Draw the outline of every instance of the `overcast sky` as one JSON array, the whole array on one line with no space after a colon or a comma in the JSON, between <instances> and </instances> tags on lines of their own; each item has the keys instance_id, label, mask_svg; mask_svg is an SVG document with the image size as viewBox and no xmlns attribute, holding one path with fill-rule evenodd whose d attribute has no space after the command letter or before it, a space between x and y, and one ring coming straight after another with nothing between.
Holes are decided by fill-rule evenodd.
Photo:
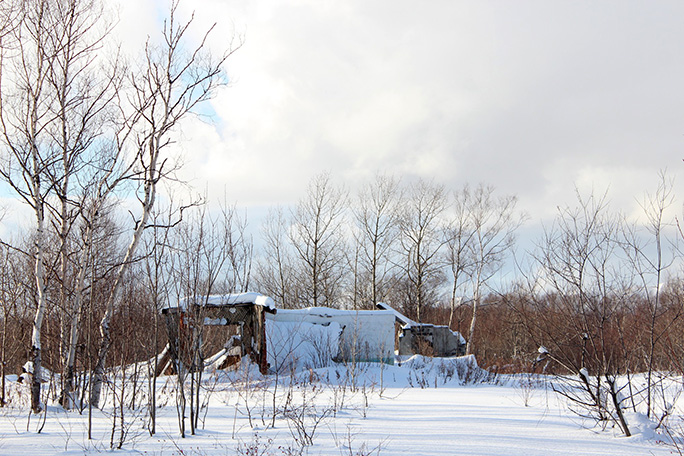
<instances>
[{"instance_id":1,"label":"overcast sky","mask_svg":"<svg viewBox=\"0 0 684 456\"><path fill-rule=\"evenodd\" d=\"M194 120L184 125L182 146L187 158L186 171L200 191L207 185L212 195L226 195L240 206L255 207L292 203L302 196L310 177L325 170L353 191L357 184L382 171L400 177L426 177L455 189L467 182L492 184L503 194L518 194L520 205L536 222L553 214L557 206L572 202L575 185L584 191L610 189L609 196L614 205L630 212L643 192L656 186L658 171L666 168L673 177L681 173L684 141L684 1L664 1L412 1L324 0L294 1L204 0L184 3L184 12L194 8L199 29L218 21L211 45L217 49L226 45L234 30L244 35L245 43L230 59L226 68L232 83L211 102L215 115L209 124ZM123 1L120 26L128 42L141 42L163 15L166 1ZM677 180L676 191L684 188Z\"/></svg>"}]
</instances>

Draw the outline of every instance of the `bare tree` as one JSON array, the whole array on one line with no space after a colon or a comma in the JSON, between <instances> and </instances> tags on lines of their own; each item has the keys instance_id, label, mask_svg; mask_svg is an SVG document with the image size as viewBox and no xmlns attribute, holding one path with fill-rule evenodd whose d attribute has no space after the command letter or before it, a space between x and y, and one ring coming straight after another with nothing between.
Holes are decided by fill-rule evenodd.
<instances>
[{"instance_id":1,"label":"bare tree","mask_svg":"<svg viewBox=\"0 0 684 456\"><path fill-rule=\"evenodd\" d=\"M107 119L111 116L115 99L119 89L121 72L118 61L98 63L97 55L103 48L111 27L101 19L106 16L102 4L90 1L75 0L70 2L54 2L50 7L62 27L49 35L50 47L59 50L54 57L46 79L50 92L54 94L54 103L50 108L54 120L47 130L49 141L57 151L56 161L45 169L57 204L47 204L54 219L58 242L58 266L55 276L59 284L59 306L65 318L62 327L62 352L64 366L62 404L69 408L73 377L74 349L78 335L78 317L82 300L78 287L82 285L86 266L85 256L89 254L88 246L80 250L81 269L70 270L70 258L77 249L70 245L71 233L83 209L89 204L93 206L89 193L95 177L101 174L112 154L105 150L113 132Z\"/></svg>"},{"instance_id":2,"label":"bare tree","mask_svg":"<svg viewBox=\"0 0 684 456\"><path fill-rule=\"evenodd\" d=\"M386 300L391 283L390 279L393 267L392 257L394 244L398 237L398 206L400 198L400 191L399 182L394 178L378 174L372 182L363 187L359 193L353 213L356 221L355 241L359 252L359 261L360 265L356 281L362 283L356 287L361 290L361 302L367 302L373 309L376 303Z\"/></svg>"},{"instance_id":3,"label":"bare tree","mask_svg":"<svg viewBox=\"0 0 684 456\"><path fill-rule=\"evenodd\" d=\"M140 204L140 211L136 219L132 236L114 280L100 325L101 339L98 360L94 373L91 401L96 406L99 402L102 380L108 352L111 345L110 322L127 271L134 260L137 248L155 202L159 182L168 177L173 170L167 153L173 130L183 119L194 112L197 106L211 97L217 88L226 82L223 76L223 64L237 47L231 47L217 58L213 58L207 47L207 37L213 28L206 32L201 42L190 53L185 49L187 38L193 19L179 24L177 16L178 0L172 3L169 19L164 21L161 46L155 46L148 42L145 49L145 60L141 70L132 73L129 79L131 90L127 99L134 114L131 118L136 122L131 127L134 146L134 161L137 172L135 179L139 186L136 195Z\"/></svg>"},{"instance_id":4,"label":"bare tree","mask_svg":"<svg viewBox=\"0 0 684 456\"><path fill-rule=\"evenodd\" d=\"M480 185L473 190L465 187L459 195L465 203L469 227L472 232L467 236L468 240L466 246L471 268L471 276L473 293L472 304L472 314L466 353L472 354L477 317L477 311L481 301L483 288L488 282L502 267L506 256L513 247L515 240L515 232L525 219L521 214L517 214L515 210L517 198L513 196L494 197L494 187Z\"/></svg>"},{"instance_id":5,"label":"bare tree","mask_svg":"<svg viewBox=\"0 0 684 456\"><path fill-rule=\"evenodd\" d=\"M37 413L42 409L40 398L41 386L42 346L41 333L47 305L47 281L45 259L45 244L47 225L46 207L53 189L50 172L59 159L59 152L53 144L52 132L55 126L54 108L58 105L58 98L50 84L51 78L58 67L58 59L64 55L60 42L52 37L64 35L66 27L54 2L47 0L17 2L17 22L11 26L12 46L2 46L0 62L0 124L2 129L3 151L0 175L23 201L31 207L35 218L35 235L31 254L34 262L34 274L38 303L34 319L30 358L33 375L31 391L31 409Z\"/></svg>"},{"instance_id":6,"label":"bare tree","mask_svg":"<svg viewBox=\"0 0 684 456\"><path fill-rule=\"evenodd\" d=\"M472 263L472 256L468 254L470 244L474 231L472 228L468 202L459 191L454 194L453 210L454 214L446 231L446 243L445 262L448 266L451 273L451 295L449 304L450 308L448 326L451 327L453 321L453 317L457 306L462 304L462 297L457 297L457 293L471 273Z\"/></svg>"},{"instance_id":7,"label":"bare tree","mask_svg":"<svg viewBox=\"0 0 684 456\"><path fill-rule=\"evenodd\" d=\"M220 212L213 213L204 205L184 219L171 236L166 237L173 248L166 261L174 264L169 289L173 290L176 299L185 301L183 329L172 347L178 383L177 394L177 409L180 434L185 437L187 411L189 407L190 432L194 435L198 426L202 408L208 405L201 400L201 388L206 350L212 348L211 332L204 326L206 309L212 294L243 291L247 285L245 273L251 263L251 241L244 236L245 223L237 214L236 207L224 205ZM221 345L226 342L222 338Z\"/></svg>"},{"instance_id":8,"label":"bare tree","mask_svg":"<svg viewBox=\"0 0 684 456\"><path fill-rule=\"evenodd\" d=\"M650 418L654 410L653 404L654 386L654 372L656 368L656 358L658 345L667 337L674 324L681 316L681 310L673 313L667 307L662 305L663 296L661 290L665 280L665 274L675 261L675 257L667 238L666 228L673 223L666 219L668 208L674 204L673 181L662 171L659 176L659 184L654 194L645 194L641 206L645 220L645 228L648 239L644 238L638 226L625 224L622 243L629 265L637 278L637 286L648 308L647 347L644 355L646 362L646 413Z\"/></svg>"},{"instance_id":9,"label":"bare tree","mask_svg":"<svg viewBox=\"0 0 684 456\"><path fill-rule=\"evenodd\" d=\"M223 230L227 236L226 243L223 248L227 250L227 260L230 266L224 274L224 280L227 291L236 293L249 291L252 272L253 252L253 240L251 234L249 234L247 219L246 215L240 216L235 205L229 207L224 204L221 209L222 221Z\"/></svg>"},{"instance_id":10,"label":"bare tree","mask_svg":"<svg viewBox=\"0 0 684 456\"><path fill-rule=\"evenodd\" d=\"M163 211L158 208L154 210L151 216L152 225L143 241L146 253L144 260L146 299L153 312L153 339L149 346L148 357L151 361L151 365L148 365L148 388L149 392L148 401L149 417L150 421L149 428L150 435L154 435L156 431L156 411L157 407L156 398L156 383L159 370L159 357L160 343L159 339L160 315L161 310L170 303L172 274L175 264L175 256L170 253L175 247L172 243L171 229L169 228L179 216L171 198L168 206Z\"/></svg>"},{"instance_id":11,"label":"bare tree","mask_svg":"<svg viewBox=\"0 0 684 456\"><path fill-rule=\"evenodd\" d=\"M178 296L188 299L188 310L192 323L187 327L191 328L191 338L178 360L189 359L189 366L179 361L177 368L181 405L179 416L182 437L185 432L185 399L189 396L190 418L190 431L194 436L199 416L199 400L201 379L204 365L203 341L204 331L203 321L206 301L211 294L216 292L221 278L227 272L223 269L228 263L231 247L229 243L231 227L223 224L221 219L213 217L207 213L207 209L204 205L198 213L188 219L181 225L177 240L179 259L177 263L176 282L179 287ZM189 395L185 393L185 380L189 373L190 379ZM224 213L224 223L227 218Z\"/></svg>"},{"instance_id":12,"label":"bare tree","mask_svg":"<svg viewBox=\"0 0 684 456\"><path fill-rule=\"evenodd\" d=\"M257 281L258 289L274 299L283 308L293 308L297 303L298 292L296 287L293 254L288 237L289 224L281 207L271 208L262 227L263 254L257 266Z\"/></svg>"},{"instance_id":13,"label":"bare tree","mask_svg":"<svg viewBox=\"0 0 684 456\"><path fill-rule=\"evenodd\" d=\"M445 242L444 235L444 215L448 205L445 187L420 180L410 187L401 207L401 214L399 220L400 235L399 240L400 251L403 257L401 269L406 281L407 306L406 310L413 314L418 322L421 322L422 312L430 300L430 293L443 279L442 265L439 253Z\"/></svg>"},{"instance_id":14,"label":"bare tree","mask_svg":"<svg viewBox=\"0 0 684 456\"><path fill-rule=\"evenodd\" d=\"M343 266L345 248L343 226L346 197L345 192L333 186L328 173L317 176L309 183L308 194L300 201L292 214L293 226L289 235L299 263L297 276L301 293L301 302L313 306L339 306L339 300L341 296L342 282L345 272Z\"/></svg>"},{"instance_id":15,"label":"bare tree","mask_svg":"<svg viewBox=\"0 0 684 456\"><path fill-rule=\"evenodd\" d=\"M529 283L527 294L532 313L524 310L520 312L532 336L540 345L541 358L549 358L560 365L559 382L554 385L556 391L568 398L580 415L594 418L598 423L610 421L618 425L628 437L631 433L623 412L629 397L625 392L625 385L618 386L616 377L625 373L626 361L621 334L621 312L630 296L621 285L617 238L620 220L608 212L605 197L599 198L592 195L584 199L578 192L579 207L575 208L561 208L554 224L545 234L534 256L537 273Z\"/></svg>"}]
</instances>

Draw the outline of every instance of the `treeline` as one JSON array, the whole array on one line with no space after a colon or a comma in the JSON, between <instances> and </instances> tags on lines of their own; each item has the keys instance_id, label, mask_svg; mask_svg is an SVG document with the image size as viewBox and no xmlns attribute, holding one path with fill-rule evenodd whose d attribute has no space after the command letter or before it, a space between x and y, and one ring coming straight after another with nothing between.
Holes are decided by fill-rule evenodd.
<instances>
[{"instance_id":1,"label":"treeline","mask_svg":"<svg viewBox=\"0 0 684 456\"><path fill-rule=\"evenodd\" d=\"M666 235L677 234L662 219L657 226L630 226L601 199L578 200L577 207L560 210L555 221L530 252L517 253L513 272L514 234L525 218L515 211L514 197L498 197L490 186L464 187L454 192L428 181L405 182L379 175L353 196L334 186L328 174L313 177L306 194L292 209L274 207L259 231L250 227L235 205L210 213L204 204L185 209L181 220L171 206L151 212L148 230L143 233L140 252L131 263L121 297L116 304L111 327L124 338L113 337L115 362L148 359L160 350L166 342L158 317L159 310L184 296L250 291L258 291L274 298L280 307L325 306L356 309L375 309L375 302L385 302L417 321L448 325L468 338L469 349L485 367L508 370L533 370L538 347L545 346L556 358L556 368L573 371L589 365L592 359L623 364L623 371L639 372L654 368L678 369L677 358L681 345L681 293L676 250ZM93 236L92 255L84 275L83 303L77 318L81 328L77 350L81 370L98 358L94 348L102 337L98 329L126 239L116 221L118 211L111 207ZM31 256L26 255L31 235L17 248L4 247L2 283L4 357L11 372L16 372L27 360L27 342L36 305ZM63 294L64 282L71 284L80 268L74 262L62 280L58 249L46 249L48 310L45 331L45 363L52 370L60 372L64 364L68 328L73 316L72 294ZM76 229L70 243L75 253L84 248L85 240L76 236L84 230ZM505 264L515 279L504 281L497 274ZM669 183L664 177L659 192L666 192L670 204ZM664 215L667 204L656 209Z\"/></svg>"}]
</instances>

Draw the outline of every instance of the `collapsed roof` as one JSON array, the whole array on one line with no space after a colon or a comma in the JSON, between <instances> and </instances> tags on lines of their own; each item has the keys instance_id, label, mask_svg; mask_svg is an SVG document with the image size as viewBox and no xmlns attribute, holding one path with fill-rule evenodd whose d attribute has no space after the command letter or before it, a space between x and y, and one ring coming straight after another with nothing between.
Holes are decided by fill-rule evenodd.
<instances>
[{"instance_id":1,"label":"collapsed roof","mask_svg":"<svg viewBox=\"0 0 684 456\"><path fill-rule=\"evenodd\" d=\"M216 307L233 306L243 304L251 304L261 306L274 313L276 310L275 302L268 296L255 292L240 293L219 295L194 296L181 298L175 306L171 305L167 308L179 308L186 311L191 304L199 306Z\"/></svg>"}]
</instances>

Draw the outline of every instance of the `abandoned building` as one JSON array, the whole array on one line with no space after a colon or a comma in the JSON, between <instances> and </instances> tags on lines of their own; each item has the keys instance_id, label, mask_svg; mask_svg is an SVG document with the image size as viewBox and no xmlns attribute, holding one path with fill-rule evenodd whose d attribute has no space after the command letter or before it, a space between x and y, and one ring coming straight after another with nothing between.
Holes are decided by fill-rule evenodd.
<instances>
[{"instance_id":1,"label":"abandoned building","mask_svg":"<svg viewBox=\"0 0 684 456\"><path fill-rule=\"evenodd\" d=\"M266 355L265 314L276 314L275 304L271 298L258 293L242 293L237 294L202 296L181 299L176 305L162 310L166 325L169 342L160 359L157 375L173 370L173 366L180 360L191 369L196 368L196 362L188 358L188 353L192 352L193 344L201 349L204 330L205 326L223 326L232 327L237 334L232 337L227 337L221 353L226 359L236 361L243 356L249 356L263 374L267 374L268 366Z\"/></svg>"},{"instance_id":2,"label":"abandoned building","mask_svg":"<svg viewBox=\"0 0 684 456\"><path fill-rule=\"evenodd\" d=\"M324 367L331 362L381 362L393 364L395 353L404 356L418 354L440 357L459 356L465 354L465 341L461 335L445 326L416 323L384 304L378 303L378 310L344 310L319 307L300 309L277 309L271 298L258 293L201 296L181 299L176 305L162 310L169 341L158 363L157 375L173 372L179 363L192 370L209 365L224 369L248 355L263 374L276 371L283 372ZM208 342L211 327L218 329L214 338L219 341L212 346Z\"/></svg>"},{"instance_id":3,"label":"abandoned building","mask_svg":"<svg viewBox=\"0 0 684 456\"><path fill-rule=\"evenodd\" d=\"M383 303L378 303L377 308L392 312L396 320L399 331L397 347L397 354L400 356L410 356L418 354L435 357L446 357L461 356L465 355L466 341L460 333L452 330L448 326L419 323L412 320Z\"/></svg>"}]
</instances>

